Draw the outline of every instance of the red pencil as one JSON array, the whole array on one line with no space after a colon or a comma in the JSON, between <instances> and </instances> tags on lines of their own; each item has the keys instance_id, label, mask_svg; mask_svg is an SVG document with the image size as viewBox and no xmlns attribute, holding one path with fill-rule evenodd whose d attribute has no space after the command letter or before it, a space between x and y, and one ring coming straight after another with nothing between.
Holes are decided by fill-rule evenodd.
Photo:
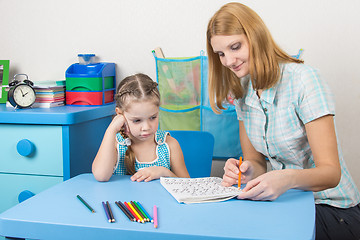
<instances>
[{"instance_id":1,"label":"red pencil","mask_svg":"<svg viewBox=\"0 0 360 240\"><path fill-rule=\"evenodd\" d=\"M136 219L138 221L136 222L141 222L140 218L137 216L137 215L132 209L129 204L130 203L124 202L124 204Z\"/></svg>"}]
</instances>

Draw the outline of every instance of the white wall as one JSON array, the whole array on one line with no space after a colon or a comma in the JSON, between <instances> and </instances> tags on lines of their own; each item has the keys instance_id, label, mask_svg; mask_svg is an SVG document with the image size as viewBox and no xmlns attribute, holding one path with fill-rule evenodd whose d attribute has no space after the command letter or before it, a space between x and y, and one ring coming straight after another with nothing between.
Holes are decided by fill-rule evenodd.
<instances>
[{"instance_id":1,"label":"white wall","mask_svg":"<svg viewBox=\"0 0 360 240\"><path fill-rule=\"evenodd\" d=\"M64 80L67 67L77 61L77 53L94 53L99 57L99 61L115 62L117 66L117 74L118 80L130 74L142 71L155 79L155 64L151 51L161 45L166 57L182 57L199 55L200 50L205 50L205 33L208 20L219 7L229 1L207 0L134 0L64 0L60 1L50 0L0 0L0 59L10 59L10 77L17 73L27 73L31 80ZM335 0L305 0L301 1L289 0L247 0L242 2L254 9L263 19L272 33L274 38L282 48L291 54L296 54L299 48L304 48L303 58L307 64L319 68L324 79L328 81L335 94L337 111L336 119L339 138L342 145L345 158L358 187L360 187L360 165L359 136L360 132L358 122L360 118L360 60L360 30L360 1L356 0L341 1Z\"/></svg>"}]
</instances>

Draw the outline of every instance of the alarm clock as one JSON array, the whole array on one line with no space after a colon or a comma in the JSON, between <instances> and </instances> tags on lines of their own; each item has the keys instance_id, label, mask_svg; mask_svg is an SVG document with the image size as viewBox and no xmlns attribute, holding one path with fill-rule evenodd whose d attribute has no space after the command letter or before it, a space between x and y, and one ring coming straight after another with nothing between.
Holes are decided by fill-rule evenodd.
<instances>
[{"instance_id":1,"label":"alarm clock","mask_svg":"<svg viewBox=\"0 0 360 240\"><path fill-rule=\"evenodd\" d=\"M35 91L33 87L33 82L31 82L26 74L16 74L13 80L9 85L8 100L11 105L16 108L27 108L31 106L32 106L36 99L36 95ZM25 75L26 79L22 81L20 81L16 80L16 77L20 75Z\"/></svg>"}]
</instances>

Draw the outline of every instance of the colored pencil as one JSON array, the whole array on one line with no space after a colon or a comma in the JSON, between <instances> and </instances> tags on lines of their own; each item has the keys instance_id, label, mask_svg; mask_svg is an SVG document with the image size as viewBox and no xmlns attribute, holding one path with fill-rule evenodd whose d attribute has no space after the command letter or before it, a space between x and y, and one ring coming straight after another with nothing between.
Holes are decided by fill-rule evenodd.
<instances>
[{"instance_id":1,"label":"colored pencil","mask_svg":"<svg viewBox=\"0 0 360 240\"><path fill-rule=\"evenodd\" d=\"M141 216L133 206L132 204L128 202L129 207L130 207L140 220L140 222L144 223L144 220Z\"/></svg>"},{"instance_id":2,"label":"colored pencil","mask_svg":"<svg viewBox=\"0 0 360 240\"><path fill-rule=\"evenodd\" d=\"M123 207L123 208L131 217L133 220L134 221L136 222L137 221L136 217L129 211L129 209L124 205L125 204L120 201L117 202Z\"/></svg>"},{"instance_id":3,"label":"colored pencil","mask_svg":"<svg viewBox=\"0 0 360 240\"><path fill-rule=\"evenodd\" d=\"M241 189L241 174L240 167L242 163L242 158L240 155L239 164L239 168L238 183L238 189Z\"/></svg>"},{"instance_id":4,"label":"colored pencil","mask_svg":"<svg viewBox=\"0 0 360 240\"><path fill-rule=\"evenodd\" d=\"M157 228L158 226L158 214L156 205L154 205L153 210L154 224L154 228Z\"/></svg>"},{"instance_id":5,"label":"colored pencil","mask_svg":"<svg viewBox=\"0 0 360 240\"><path fill-rule=\"evenodd\" d=\"M109 214L108 209L105 203L103 201L102 204L107 218L110 223L112 222L111 219L110 215Z\"/></svg>"},{"instance_id":6,"label":"colored pencil","mask_svg":"<svg viewBox=\"0 0 360 240\"><path fill-rule=\"evenodd\" d=\"M136 222L141 222L140 218L138 216L133 210L130 206L129 203L125 202L124 203L124 204L133 215L136 219L138 221Z\"/></svg>"},{"instance_id":7,"label":"colored pencil","mask_svg":"<svg viewBox=\"0 0 360 240\"><path fill-rule=\"evenodd\" d=\"M131 203L135 209L144 220L146 222L150 221L148 220L146 214L145 216L142 210L141 210L135 201L131 201Z\"/></svg>"},{"instance_id":8,"label":"colored pencil","mask_svg":"<svg viewBox=\"0 0 360 240\"><path fill-rule=\"evenodd\" d=\"M89 209L92 213L95 213L95 211L83 198L79 195L75 196Z\"/></svg>"},{"instance_id":9,"label":"colored pencil","mask_svg":"<svg viewBox=\"0 0 360 240\"><path fill-rule=\"evenodd\" d=\"M152 221L153 223L153 220L146 210L145 209L140 203L141 202L137 202L138 205L142 210L145 214L151 223Z\"/></svg>"},{"instance_id":10,"label":"colored pencil","mask_svg":"<svg viewBox=\"0 0 360 240\"><path fill-rule=\"evenodd\" d=\"M134 221L132 217L127 213L129 212L126 212L120 204L116 201L115 202L115 203L121 210L129 219L130 221Z\"/></svg>"},{"instance_id":11,"label":"colored pencil","mask_svg":"<svg viewBox=\"0 0 360 240\"><path fill-rule=\"evenodd\" d=\"M110 205L108 201L106 201L106 205L108 209L111 220L111 222L115 222L115 219L111 209Z\"/></svg>"}]
</instances>

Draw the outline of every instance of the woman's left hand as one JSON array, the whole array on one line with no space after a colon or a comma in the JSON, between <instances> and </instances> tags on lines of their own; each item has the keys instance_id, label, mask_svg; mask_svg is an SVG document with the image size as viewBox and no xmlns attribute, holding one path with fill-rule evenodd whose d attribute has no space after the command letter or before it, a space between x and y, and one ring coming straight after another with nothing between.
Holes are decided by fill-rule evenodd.
<instances>
[{"instance_id":1,"label":"woman's left hand","mask_svg":"<svg viewBox=\"0 0 360 240\"><path fill-rule=\"evenodd\" d=\"M264 200L269 200L271 201L276 199L290 188L289 178L287 178L286 170L274 170L263 174L252 180L250 180L242 190L243 192L236 197L239 199Z\"/></svg>"},{"instance_id":2,"label":"woman's left hand","mask_svg":"<svg viewBox=\"0 0 360 240\"><path fill-rule=\"evenodd\" d=\"M164 167L158 166L154 166L150 167L144 168L138 171L130 178L132 181L136 181L139 182L143 181L147 182L156 179L158 179L163 176L170 176L171 171L168 169Z\"/></svg>"}]
</instances>

